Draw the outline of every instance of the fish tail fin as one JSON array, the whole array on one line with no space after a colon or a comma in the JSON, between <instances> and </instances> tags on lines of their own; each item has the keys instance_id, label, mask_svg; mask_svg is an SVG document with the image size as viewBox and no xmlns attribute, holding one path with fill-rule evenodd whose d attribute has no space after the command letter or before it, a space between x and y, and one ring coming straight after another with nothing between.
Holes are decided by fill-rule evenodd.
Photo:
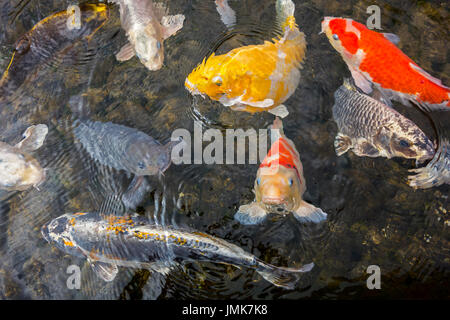
<instances>
[{"instance_id":1,"label":"fish tail fin","mask_svg":"<svg viewBox=\"0 0 450 320\"><path fill-rule=\"evenodd\" d=\"M416 189L425 189L439 186L443 184L450 184L450 142L445 139L440 142L440 146L436 152L434 157L425 167L414 169L408 171L412 173L415 173L415 175L408 175L408 184L412 187Z\"/></svg>"},{"instance_id":2,"label":"fish tail fin","mask_svg":"<svg viewBox=\"0 0 450 320\"><path fill-rule=\"evenodd\" d=\"M295 10L295 5L292 0L277 0L276 3L276 8L277 18L279 22L284 23L288 22L289 21L293 18ZM295 24L295 17L293 20Z\"/></svg>"},{"instance_id":3,"label":"fish tail fin","mask_svg":"<svg viewBox=\"0 0 450 320\"><path fill-rule=\"evenodd\" d=\"M295 285L299 279L299 273L309 272L314 267L314 263L307 264L299 268L293 268L277 267L270 264L266 263L261 260L257 259L258 265L256 270L262 277L276 286L283 287L291 290L295 288Z\"/></svg>"}]
</instances>

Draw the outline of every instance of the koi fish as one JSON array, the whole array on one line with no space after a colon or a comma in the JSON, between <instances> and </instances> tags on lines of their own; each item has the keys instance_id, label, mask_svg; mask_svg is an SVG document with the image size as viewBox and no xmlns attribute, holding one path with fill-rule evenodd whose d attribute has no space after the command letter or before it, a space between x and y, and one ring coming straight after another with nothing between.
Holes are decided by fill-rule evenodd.
<instances>
[{"instance_id":1,"label":"koi fish","mask_svg":"<svg viewBox=\"0 0 450 320\"><path fill-rule=\"evenodd\" d=\"M109 122L105 123L91 121L78 121L77 125L74 129L74 133L81 144L90 155L94 159L104 165L120 170L124 170L139 176L153 175L164 172L170 166L171 162L170 152L173 145L177 143L172 141L163 146L156 140L144 133L136 129Z\"/></svg>"},{"instance_id":2,"label":"koi fish","mask_svg":"<svg viewBox=\"0 0 450 320\"><path fill-rule=\"evenodd\" d=\"M410 100L436 108L445 107L450 107L450 88L443 85L441 81L435 78L426 72L400 50L396 45L399 39L396 35L376 32L369 29L362 24L350 19L325 17L322 23L322 30L328 38L333 47L340 53L347 65L357 86L366 94L371 94L374 85L388 100L397 100L407 105Z\"/></svg>"},{"instance_id":3,"label":"koi fish","mask_svg":"<svg viewBox=\"0 0 450 320\"><path fill-rule=\"evenodd\" d=\"M123 200L129 209L135 207L132 203L141 202L135 199L141 199L148 186L145 182L144 176L162 174L167 170L171 163L171 150L179 141L170 141L165 145L161 145L157 140L138 130L109 122L107 123L89 121L77 121L77 125L74 129L74 134L84 148L93 159L106 166L119 170L123 170L134 174L135 176L124 196Z\"/></svg>"},{"instance_id":4,"label":"koi fish","mask_svg":"<svg viewBox=\"0 0 450 320\"><path fill-rule=\"evenodd\" d=\"M257 45L252 45L236 48L225 54L219 55L212 54L208 59L206 59L189 74L185 81L185 86L191 94L196 95L209 96L212 100L219 101L222 105L231 107L233 110L244 111L252 113L267 111L284 118L289 113L287 109L282 103L288 99L294 92L299 84L301 64L305 56L306 48L305 35L298 28L295 22L294 14L295 6L291 0L277 0L277 14L279 21L282 21L283 37Z\"/></svg>"},{"instance_id":5,"label":"koi fish","mask_svg":"<svg viewBox=\"0 0 450 320\"><path fill-rule=\"evenodd\" d=\"M162 4L155 4L150 0L113 0L112 2L120 5L120 14L121 24L127 35L129 41L116 55L117 60L124 61L131 59L135 55L140 59L141 63L145 65L151 71L159 70L162 66L164 61L164 52L163 41L174 34L183 27L185 16L181 14L173 15L167 15L167 8Z\"/></svg>"},{"instance_id":6,"label":"koi fish","mask_svg":"<svg viewBox=\"0 0 450 320\"><path fill-rule=\"evenodd\" d=\"M409 159L416 159L418 163L433 158L435 152L431 141L416 124L388 106L366 95L359 92L349 79L345 79L343 84L335 93L335 103L332 110L334 120L337 124L339 132L336 137L335 144L336 153L339 156L351 149L357 156L380 157L401 157Z\"/></svg>"},{"instance_id":7,"label":"koi fish","mask_svg":"<svg viewBox=\"0 0 450 320\"><path fill-rule=\"evenodd\" d=\"M46 136L48 132L48 127L43 124L30 126L24 133L24 139L14 146L8 144L0 141L0 189L11 191L23 191L33 186L37 189L40 184L45 180L45 171L37 161L29 153L38 149L43 145Z\"/></svg>"},{"instance_id":8,"label":"koi fish","mask_svg":"<svg viewBox=\"0 0 450 320\"><path fill-rule=\"evenodd\" d=\"M14 52L7 68L0 80L0 96L9 94L21 86L25 79L33 78L37 77L38 70L44 66L55 63L55 60L62 60L66 54L68 54L78 40L89 40L104 24L108 18L108 9L106 5L102 4L84 4L80 6L80 16L79 25L74 22L73 12L65 10L54 14L38 22L35 26L16 41ZM88 58L85 52L82 57L75 57L81 62L86 63ZM64 61L68 61L67 57Z\"/></svg>"},{"instance_id":9,"label":"koi fish","mask_svg":"<svg viewBox=\"0 0 450 320\"><path fill-rule=\"evenodd\" d=\"M149 224L147 219L137 215L113 216L102 216L96 213L65 214L44 225L41 230L43 237L50 243L66 253L87 259L96 274L105 281L112 281L118 273L118 266L150 269L160 273L167 274L174 265L191 261L205 261L246 267L254 269L266 280L277 286L293 289L300 273L309 271L314 267L313 262L297 269L278 267L268 264L237 246L215 237L199 232L194 232Z\"/></svg>"},{"instance_id":10,"label":"koi fish","mask_svg":"<svg viewBox=\"0 0 450 320\"><path fill-rule=\"evenodd\" d=\"M272 128L272 132L277 129L279 138L273 143L268 153L258 169L257 176L254 186L255 196L255 200L250 204L240 206L238 211L235 215L235 219L243 224L256 224L265 220L269 212L275 212L279 213L292 212L296 219L302 222L313 222L317 223L326 220L327 214L320 209L304 201L302 197L306 189L306 183L303 174L303 169L299 154L295 147L294 143L284 135L281 119L275 118Z\"/></svg>"}]
</instances>

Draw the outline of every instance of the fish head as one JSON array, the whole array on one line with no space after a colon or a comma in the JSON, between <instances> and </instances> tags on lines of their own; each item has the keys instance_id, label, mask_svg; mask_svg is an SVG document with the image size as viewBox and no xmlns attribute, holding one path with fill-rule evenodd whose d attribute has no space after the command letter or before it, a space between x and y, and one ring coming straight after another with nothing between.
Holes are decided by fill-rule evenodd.
<instances>
[{"instance_id":1,"label":"fish head","mask_svg":"<svg viewBox=\"0 0 450 320\"><path fill-rule=\"evenodd\" d=\"M281 213L295 210L301 201L302 191L301 193L302 187L299 177L295 169L282 166L273 166L269 167L260 167L258 171L254 186L256 197L256 201L262 204L268 211L273 212Z\"/></svg>"},{"instance_id":2,"label":"fish head","mask_svg":"<svg viewBox=\"0 0 450 320\"><path fill-rule=\"evenodd\" d=\"M72 214L65 214L61 216L56 218L45 224L41 228L41 233L45 240L51 244L57 247L61 250L70 254L79 255L79 251L71 233L70 230L75 222L75 216Z\"/></svg>"},{"instance_id":3,"label":"fish head","mask_svg":"<svg viewBox=\"0 0 450 320\"><path fill-rule=\"evenodd\" d=\"M141 176L151 175L155 175L166 170L170 164L171 160L170 156L171 154L167 151L165 147L155 143L151 144L149 141L139 140L130 145L126 153L130 155L129 159L132 170L136 175Z\"/></svg>"},{"instance_id":4,"label":"fish head","mask_svg":"<svg viewBox=\"0 0 450 320\"><path fill-rule=\"evenodd\" d=\"M207 95L212 99L218 101L227 91L228 78L225 72L223 72L223 68L224 56L217 56L213 53L208 59L205 58L202 63L195 68L188 76L185 81L185 88L193 95Z\"/></svg>"},{"instance_id":5,"label":"fish head","mask_svg":"<svg viewBox=\"0 0 450 320\"><path fill-rule=\"evenodd\" d=\"M136 56L140 59L141 63L145 65L148 70L154 71L159 70L163 66L164 58L163 38L157 34L151 24L145 28L137 30L129 33L132 39L131 41L134 45Z\"/></svg>"},{"instance_id":6,"label":"fish head","mask_svg":"<svg viewBox=\"0 0 450 320\"><path fill-rule=\"evenodd\" d=\"M405 123L397 123L393 122L392 124L384 126L380 129L376 137L376 144L378 144L379 148L384 150L392 157L400 157L408 159L415 159L419 162L423 162L434 157L435 152L433 144L428 137L424 134L422 130L413 123L409 121Z\"/></svg>"},{"instance_id":7,"label":"fish head","mask_svg":"<svg viewBox=\"0 0 450 320\"><path fill-rule=\"evenodd\" d=\"M433 158L435 152L433 144L427 136L417 127L413 127L408 130L402 131L397 131L393 133L390 143L390 148L393 154L400 157L411 159L416 159L420 163L421 163L429 159Z\"/></svg>"},{"instance_id":8,"label":"fish head","mask_svg":"<svg viewBox=\"0 0 450 320\"><path fill-rule=\"evenodd\" d=\"M365 26L357 22L347 18L325 17L322 22L321 27L321 33L325 33L331 44L341 55L348 64L351 61L356 58L361 61L360 55L364 53L359 51L359 42L362 32L367 29Z\"/></svg>"}]
</instances>

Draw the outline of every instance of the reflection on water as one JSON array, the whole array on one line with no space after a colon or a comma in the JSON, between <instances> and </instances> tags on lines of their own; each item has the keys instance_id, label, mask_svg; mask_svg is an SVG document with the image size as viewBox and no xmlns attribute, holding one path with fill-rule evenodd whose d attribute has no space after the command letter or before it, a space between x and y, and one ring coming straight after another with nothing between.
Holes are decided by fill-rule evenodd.
<instances>
[{"instance_id":1,"label":"reflection on water","mask_svg":"<svg viewBox=\"0 0 450 320\"><path fill-rule=\"evenodd\" d=\"M320 225L300 224L291 216L281 219L269 219L258 226L243 226L233 219L238 207L255 199L252 191L258 165L172 165L162 175L144 177L150 187L137 211L158 224L192 228L225 239L273 265L297 267L314 260L315 268L302 276L295 290L289 291L273 286L251 270L210 263L193 263L174 268L167 277L144 270L120 268L116 280L108 283L98 278L83 259L67 255L46 243L39 230L43 224L67 212L100 210L113 197L124 193L133 179L133 174L106 166L93 159L77 144L73 129L75 120L86 117L94 121L111 122L138 129L165 145L175 129L184 128L193 133L194 120L200 120L206 128L266 128L274 119L269 113L252 114L233 111L207 99L192 97L184 87L184 79L211 52L223 53L242 45L257 44L277 36L274 0L228 1L237 13L236 25L229 31L221 21L213 1L189 1L175 0L169 2L169 13L183 13L186 17L182 31L164 41L165 57L163 69L150 72L135 58L125 62L116 62L115 55L128 40L120 26L118 7L110 6L107 22L88 43L80 41L61 57L80 57L80 53L91 52L81 67L71 59L53 59L36 67L19 88L3 92L0 98L0 140L16 145L21 139L21 135L30 124L45 123L49 129L45 144L33 155L47 171L46 180L38 190L32 189L22 192L0 191L0 298L66 299L103 298L118 299L210 298L215 299L327 298L332 299L360 297L425 298L448 297L449 253L448 184L417 190L407 185L409 170L415 168L414 160L358 157L350 152L340 157L336 156L333 143L338 128L332 118L333 95L349 72L342 59L320 32L320 22L324 16L346 16L364 23L367 18L366 8L374 3L380 6L383 31L397 34L401 40L399 47L423 68L449 86L448 39L448 3L435 2L339 1L296 1L295 17L301 31L305 33L308 46L300 83L294 94L285 102L291 114L283 121L285 133L295 144L302 160L307 187L304 199L328 212L328 220ZM0 0L0 70L6 69L17 40L42 19L69 6L69 1L29 1L15 19L9 13L16 10L15 4L28 2ZM449 138L448 111L429 115L415 109L396 105L396 109L414 122L433 140ZM368 265L379 265L382 273L382 290L368 290L366 285ZM68 290L66 268L73 264L81 268L82 279L81 290Z\"/></svg>"}]
</instances>

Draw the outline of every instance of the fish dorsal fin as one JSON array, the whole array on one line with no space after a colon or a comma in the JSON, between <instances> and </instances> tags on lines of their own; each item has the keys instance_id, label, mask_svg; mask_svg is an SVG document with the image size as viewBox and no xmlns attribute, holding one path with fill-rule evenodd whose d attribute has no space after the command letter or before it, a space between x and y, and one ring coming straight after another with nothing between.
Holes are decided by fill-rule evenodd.
<instances>
[{"instance_id":1,"label":"fish dorsal fin","mask_svg":"<svg viewBox=\"0 0 450 320\"><path fill-rule=\"evenodd\" d=\"M389 41L395 45L398 45L399 41L400 43L400 38L396 35L392 33L382 33L383 36Z\"/></svg>"},{"instance_id":2,"label":"fish dorsal fin","mask_svg":"<svg viewBox=\"0 0 450 320\"><path fill-rule=\"evenodd\" d=\"M430 81L439 86L448 90L450 88L443 85L441 80L434 77L428 73L416 64L410 62L410 67L421 75L428 79Z\"/></svg>"},{"instance_id":3,"label":"fish dorsal fin","mask_svg":"<svg viewBox=\"0 0 450 320\"><path fill-rule=\"evenodd\" d=\"M104 263L99 261L96 261L88 260L95 274L105 281L109 282L113 280L116 276L118 272L118 268L117 265L113 264Z\"/></svg>"},{"instance_id":4,"label":"fish dorsal fin","mask_svg":"<svg viewBox=\"0 0 450 320\"><path fill-rule=\"evenodd\" d=\"M24 139L14 146L23 151L27 152L36 150L40 148L43 144L46 137L48 133L48 127L44 124L40 124L38 125L34 125L27 128L23 135Z\"/></svg>"}]
</instances>

